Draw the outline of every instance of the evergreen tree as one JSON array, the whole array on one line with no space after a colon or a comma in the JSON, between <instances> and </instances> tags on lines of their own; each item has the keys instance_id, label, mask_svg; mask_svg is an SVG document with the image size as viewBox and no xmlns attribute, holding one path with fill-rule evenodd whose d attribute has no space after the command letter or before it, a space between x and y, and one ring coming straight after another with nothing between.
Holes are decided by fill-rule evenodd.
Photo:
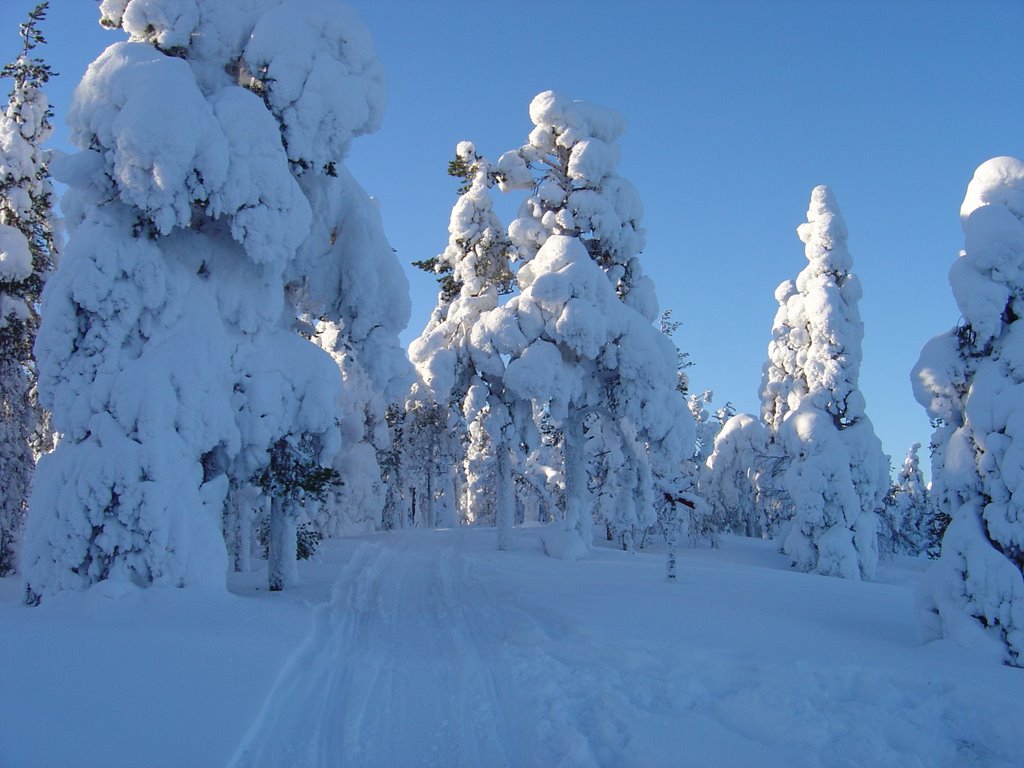
<instances>
[{"instance_id":1,"label":"evergreen tree","mask_svg":"<svg viewBox=\"0 0 1024 768\"><path fill-rule=\"evenodd\" d=\"M41 292L57 257L61 224L54 212L55 199L48 170L49 152L41 148L51 133L52 112L42 89L53 73L48 65L34 53L38 46L46 42L38 26L45 20L48 3L36 5L20 28L22 49L17 59L0 70L0 76L13 81L6 108L0 116L0 475L3 479L3 490L0 496L0 577L16 570L19 543L37 453L49 447L48 418L38 404L33 346L39 322L38 310Z\"/></svg>"},{"instance_id":2,"label":"evergreen tree","mask_svg":"<svg viewBox=\"0 0 1024 768\"><path fill-rule=\"evenodd\" d=\"M690 412L694 419L696 427L696 440L693 459L698 468L703 466L713 450L716 437L725 421L720 416L729 408L717 410L714 417L710 410L713 394L712 390L704 390L700 395L689 395L687 402Z\"/></svg>"},{"instance_id":3,"label":"evergreen tree","mask_svg":"<svg viewBox=\"0 0 1024 768\"><path fill-rule=\"evenodd\" d=\"M712 452L706 463L706 471L703 475L700 490L712 510L712 518L721 530L751 537L762 537L770 534L771 528L760 499L761 490L759 472L763 466L762 459L767 449L768 437L764 427L756 418L747 414L738 414L727 420L715 439Z\"/></svg>"},{"instance_id":4,"label":"evergreen tree","mask_svg":"<svg viewBox=\"0 0 1024 768\"><path fill-rule=\"evenodd\" d=\"M610 282L577 239L554 235L517 274L522 293L485 316L473 338L474 347L489 356L511 358L502 378L506 392L518 402L529 403L532 413L547 413L551 423L560 427L564 469L565 507L564 536L548 540L549 553L577 557L591 545L593 518L588 490L585 421L593 418L614 431L616 448L623 451L623 461L609 481L614 485L610 492L620 500L610 524L627 548L636 543L636 536L655 523L660 504L654 495L681 482L682 461L693 450L693 422L675 388L676 356L672 343L643 317L619 300Z\"/></svg>"},{"instance_id":5,"label":"evergreen tree","mask_svg":"<svg viewBox=\"0 0 1024 768\"><path fill-rule=\"evenodd\" d=\"M523 265L519 272L520 287L531 292L511 309L541 317L555 311L546 337L524 334L559 348L561 364L579 369L585 391L552 409L561 427L567 510L569 523L589 546L591 508L586 488L598 490L598 510L628 550L640 534L655 521L656 511L664 507L663 494L652 491L656 486L674 495L692 488L693 482L675 458L678 421L674 406L686 406L681 400L668 406L665 428L653 432L674 435L670 444L650 438L647 421L634 412L649 386L660 388L665 383L650 369L638 372L628 367L641 362L631 356L643 349L642 365L657 358L660 373L663 346L673 347L664 335L659 342L647 338L640 325L650 327L659 312L653 284L643 273L638 256L643 246L642 207L636 189L616 172L620 152L616 142L625 129L625 120L617 113L586 102L572 101L550 91L537 95L529 107L534 127L526 144L499 159L498 170L501 187L532 190L508 231ZM623 316L621 334L629 328L630 338L599 339L617 320L600 321L590 313L605 311L603 289L583 288L548 297L549 285L562 282L545 271L557 264L580 273L580 279L590 283L589 269L576 265L577 251L568 241L579 243L627 311ZM671 389L678 384L676 349L672 349ZM528 395L536 409L557 399ZM516 358L508 367L529 370L533 365ZM554 240L542 265L534 265L548 242ZM594 321L595 334L582 330L586 321ZM682 422L692 422L684 410Z\"/></svg>"},{"instance_id":6,"label":"evergreen tree","mask_svg":"<svg viewBox=\"0 0 1024 768\"><path fill-rule=\"evenodd\" d=\"M950 272L950 285L964 319L961 325L927 343L912 374L916 398L926 408L937 429L932 438L932 491L939 519L949 516L938 560L926 574L921 595L921 619L929 637L950 636L961 642L986 646L1010 665L1024 666L1024 421L1024 405L1020 393L1024 379L1023 324L1024 308L1024 161L1000 156L979 166L969 186L960 212L966 243Z\"/></svg>"},{"instance_id":7,"label":"evergreen tree","mask_svg":"<svg viewBox=\"0 0 1024 768\"><path fill-rule=\"evenodd\" d=\"M900 554L917 555L927 550L933 523L927 491L920 468L918 453L921 443L915 443L909 450L895 482L885 500L885 505L880 515L879 536L880 550L888 554Z\"/></svg>"},{"instance_id":8,"label":"evergreen tree","mask_svg":"<svg viewBox=\"0 0 1024 768\"><path fill-rule=\"evenodd\" d=\"M349 7L326 0L280 3L260 0L227 10L217 0L191 0L191 12L164 13L145 0L103 3L103 25L127 31L130 40L112 45L90 66L68 117L79 153L54 164L55 175L70 186L63 203L70 216L71 239L46 292L38 343L41 397L63 437L53 454L41 460L30 507L24 558L27 600L109 579L175 586L222 586L228 561L220 524L227 503L255 477L281 474L309 461L329 471L341 448L342 375L329 354L296 329L310 329L310 317L343 322L373 382L399 380L405 367L394 328L408 302L399 268L383 237L374 206L340 164L351 138L376 127L383 109L383 73L366 29ZM296 496L277 482L275 502L288 528ZM294 548L289 536L272 558L275 573L287 575ZM325 243L357 257L325 259ZM382 303L363 314L363 300Z\"/></svg>"},{"instance_id":9,"label":"evergreen tree","mask_svg":"<svg viewBox=\"0 0 1024 768\"><path fill-rule=\"evenodd\" d=\"M771 433L765 475L770 472L773 457L785 468L780 481L794 511L781 534L782 548L800 569L850 578L872 578L877 561L876 512L888 487L888 461L865 413L864 399L857 387L863 329L857 306L861 293L860 283L851 272L852 260L846 246L847 232L832 192L822 185L812 191L807 222L797 229L809 263L794 282L786 280L775 293L779 303L762 384L762 416Z\"/></svg>"},{"instance_id":10,"label":"evergreen tree","mask_svg":"<svg viewBox=\"0 0 1024 768\"><path fill-rule=\"evenodd\" d=\"M505 403L501 374L505 366L499 357L474 348L471 340L483 315L498 306L499 296L512 290L511 244L493 208L491 193L496 178L494 170L470 142L460 142L448 172L464 181L450 217L448 245L439 256L418 264L441 275L441 290L431 320L420 336L410 344L409 355L437 405L454 416L437 435L439 449L458 477L452 484L464 489L465 508L460 516L467 521L497 524L504 533L515 517L514 495L511 491L514 456L520 450L520 439L512 424L512 415Z\"/></svg>"},{"instance_id":11,"label":"evergreen tree","mask_svg":"<svg viewBox=\"0 0 1024 768\"><path fill-rule=\"evenodd\" d=\"M298 522L303 502L309 499L323 501L330 486L338 484L340 477L332 468L322 466L317 436L307 433L294 440L282 438L275 442L270 451L269 461L265 469L255 478L255 482L271 499L268 527L268 590L279 591L297 580L295 565L298 557Z\"/></svg>"}]
</instances>

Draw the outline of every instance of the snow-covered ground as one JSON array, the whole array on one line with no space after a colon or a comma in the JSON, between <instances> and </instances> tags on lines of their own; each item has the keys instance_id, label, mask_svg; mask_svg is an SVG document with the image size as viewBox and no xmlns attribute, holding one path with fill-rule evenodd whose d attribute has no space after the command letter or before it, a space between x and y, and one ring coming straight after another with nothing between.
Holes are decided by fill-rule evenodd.
<instances>
[{"instance_id":1,"label":"snow-covered ground","mask_svg":"<svg viewBox=\"0 0 1024 768\"><path fill-rule=\"evenodd\" d=\"M318 562L302 564L303 585L278 595L264 592L259 574L238 578L227 596L184 590L117 590L104 583L83 594L58 596L33 609L20 606L17 581L0 580L0 767L72 766L77 768L249 766L606 766L648 768L663 766L1007 766L1024 766L1024 672L976 657L946 641L920 645L913 620L913 589L924 563L907 560L882 564L877 581L864 583L794 572L768 542L727 537L721 550L684 550L677 584L664 581L664 556L602 548L577 563L545 557L537 529L516 529L509 552L496 552L493 529L411 530L324 543Z\"/></svg>"}]
</instances>

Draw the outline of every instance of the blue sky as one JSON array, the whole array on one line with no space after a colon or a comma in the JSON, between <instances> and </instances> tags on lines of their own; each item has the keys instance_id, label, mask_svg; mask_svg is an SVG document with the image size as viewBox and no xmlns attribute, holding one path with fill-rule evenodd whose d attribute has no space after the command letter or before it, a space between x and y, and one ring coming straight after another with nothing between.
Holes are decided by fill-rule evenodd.
<instances>
[{"instance_id":1,"label":"blue sky","mask_svg":"<svg viewBox=\"0 0 1024 768\"><path fill-rule=\"evenodd\" d=\"M714 389L715 401L756 413L758 387L775 309L774 288L806 265L794 228L803 221L812 186L828 183L838 199L850 232L849 246L864 289L861 312L866 327L861 383L876 430L897 465L912 441L927 442L931 427L910 393L909 371L926 339L954 325L959 317L948 286L947 271L963 242L957 212L975 166L995 155L1024 156L1024 63L1019 34L1024 25L1024 3L1017 0L930 1L705 2L566 0L557 4L508 1L352 0L372 31L389 79L389 106L381 132L355 141L348 165L367 190L380 200L387 232L404 265L443 250L456 184L444 173L457 141L468 138L491 158L522 143L531 127L526 110L533 95L548 88L615 108L629 120L619 172L637 186L645 205L645 268L657 284L661 301L683 324L676 339L693 360L692 387ZM67 148L63 121L74 84L103 47L122 38L97 26L95 4L87 0L54 0L44 29L50 42L42 52L60 74L49 92L58 117L54 146ZM17 26L33 2L0 1L0 57L7 61L18 52ZM412 339L425 324L435 296L432 278L409 267L415 313L404 340ZM519 200L511 197L500 208L509 217Z\"/></svg>"}]
</instances>

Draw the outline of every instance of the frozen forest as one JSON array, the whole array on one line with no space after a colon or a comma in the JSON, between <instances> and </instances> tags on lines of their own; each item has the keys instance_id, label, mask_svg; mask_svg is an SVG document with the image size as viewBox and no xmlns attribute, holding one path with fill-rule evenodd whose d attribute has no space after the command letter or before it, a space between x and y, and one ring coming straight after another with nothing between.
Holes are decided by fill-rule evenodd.
<instances>
[{"instance_id":1,"label":"frozen forest","mask_svg":"<svg viewBox=\"0 0 1024 768\"><path fill-rule=\"evenodd\" d=\"M887 456L860 381L866 346L858 265L878 256L857 250L856 230L874 223L844 219L835 190L814 185L803 220L783 222L803 269L778 273L760 378L742 383L761 403L751 414L692 386L687 338L722 332L674 320L695 285L656 285L650 266L686 256L649 247L643 195L629 179L627 116L569 93L546 89L521 106L520 140L491 155L474 135L453 145L447 243L423 235L419 260L394 250L388 233L404 216L370 195L376 179L352 172L353 147L382 128L387 110L386 67L360 14L341 0L101 0L97 16L109 39L81 77L70 103L50 105L47 28L61 21L47 2L27 10L15 59L0 72L10 93L0 120L0 666L0 765L366 766L1022 765L1024 756L1024 420L1024 160L999 156L981 164L966 189L948 282L961 318L925 345L912 372L890 371L891 387L911 390L935 431ZM410 282L419 269L433 279L436 299L425 323L415 317ZM72 153L50 146L66 123Z\"/></svg>"}]
</instances>

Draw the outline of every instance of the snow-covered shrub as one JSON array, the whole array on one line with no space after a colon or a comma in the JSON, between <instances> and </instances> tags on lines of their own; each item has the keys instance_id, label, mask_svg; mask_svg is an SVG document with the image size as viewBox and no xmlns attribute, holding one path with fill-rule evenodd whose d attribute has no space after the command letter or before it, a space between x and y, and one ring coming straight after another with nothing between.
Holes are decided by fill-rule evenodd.
<instances>
[{"instance_id":1,"label":"snow-covered shrub","mask_svg":"<svg viewBox=\"0 0 1024 768\"><path fill-rule=\"evenodd\" d=\"M998 157L981 164L970 183L960 212L965 238L963 251L950 269L950 285L963 317L962 325L927 342L912 374L915 396L938 426L932 440L932 494L939 514L950 516L938 560L926 575L920 597L921 619L928 637L950 636L961 642L988 647L1010 665L1024 666L1024 397L1024 263L1024 163L1012 157Z\"/></svg>"}]
</instances>

